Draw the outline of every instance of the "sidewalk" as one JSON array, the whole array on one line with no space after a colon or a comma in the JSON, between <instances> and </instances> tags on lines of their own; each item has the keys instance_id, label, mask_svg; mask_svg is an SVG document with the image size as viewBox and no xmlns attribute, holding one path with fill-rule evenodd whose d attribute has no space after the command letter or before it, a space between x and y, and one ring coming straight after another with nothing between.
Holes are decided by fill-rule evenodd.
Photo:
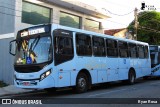
<instances>
[{"instance_id":1,"label":"sidewalk","mask_svg":"<svg viewBox=\"0 0 160 107\"><path fill-rule=\"evenodd\" d=\"M30 92L34 90L24 89L18 88L13 85L10 85L5 87L0 88L0 96L11 95L22 93L26 92Z\"/></svg>"}]
</instances>

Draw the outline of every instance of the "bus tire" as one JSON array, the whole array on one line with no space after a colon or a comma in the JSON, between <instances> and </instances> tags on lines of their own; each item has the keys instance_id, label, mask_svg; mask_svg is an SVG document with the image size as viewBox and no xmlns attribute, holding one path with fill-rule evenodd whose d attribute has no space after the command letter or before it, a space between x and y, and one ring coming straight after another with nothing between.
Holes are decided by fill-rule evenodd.
<instances>
[{"instance_id":1,"label":"bus tire","mask_svg":"<svg viewBox=\"0 0 160 107\"><path fill-rule=\"evenodd\" d=\"M129 72L128 77L128 82L131 86L132 85L135 83L136 76L134 70L131 69Z\"/></svg>"},{"instance_id":2,"label":"bus tire","mask_svg":"<svg viewBox=\"0 0 160 107\"><path fill-rule=\"evenodd\" d=\"M77 93L82 93L87 91L88 89L88 79L86 74L81 72L82 73L78 74L76 81L76 85L75 90Z\"/></svg>"}]
</instances>

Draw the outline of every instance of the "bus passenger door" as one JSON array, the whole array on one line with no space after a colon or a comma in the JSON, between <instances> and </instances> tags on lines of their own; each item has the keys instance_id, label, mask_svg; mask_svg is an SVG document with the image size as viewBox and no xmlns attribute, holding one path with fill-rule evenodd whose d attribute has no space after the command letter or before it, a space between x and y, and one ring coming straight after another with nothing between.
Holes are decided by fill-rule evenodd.
<instances>
[{"instance_id":1,"label":"bus passenger door","mask_svg":"<svg viewBox=\"0 0 160 107\"><path fill-rule=\"evenodd\" d=\"M71 84L71 78L70 74L73 69L72 59L74 58L73 43L73 36L72 32L64 30L59 29L54 31L54 59L55 65L58 71L58 83L59 87L70 86Z\"/></svg>"}]
</instances>

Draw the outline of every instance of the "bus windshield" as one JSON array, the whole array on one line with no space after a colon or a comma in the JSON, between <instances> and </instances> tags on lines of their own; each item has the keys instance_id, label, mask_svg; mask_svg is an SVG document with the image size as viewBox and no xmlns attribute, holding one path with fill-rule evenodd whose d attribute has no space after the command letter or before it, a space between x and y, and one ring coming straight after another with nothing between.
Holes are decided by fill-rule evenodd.
<instances>
[{"instance_id":1,"label":"bus windshield","mask_svg":"<svg viewBox=\"0 0 160 107\"><path fill-rule=\"evenodd\" d=\"M51 60L52 56L51 51L51 37L49 36L42 37L39 35L38 35L33 38L24 38L26 39L22 38L17 43L16 54L15 61L15 65L20 65L33 64L37 64L46 62Z\"/></svg>"}]
</instances>

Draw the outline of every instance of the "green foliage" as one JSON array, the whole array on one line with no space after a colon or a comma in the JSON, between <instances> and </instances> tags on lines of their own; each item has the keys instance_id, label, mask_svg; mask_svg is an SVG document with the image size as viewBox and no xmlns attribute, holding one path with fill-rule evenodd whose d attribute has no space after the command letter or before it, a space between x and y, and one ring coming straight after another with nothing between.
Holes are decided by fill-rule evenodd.
<instances>
[{"instance_id":1,"label":"green foliage","mask_svg":"<svg viewBox=\"0 0 160 107\"><path fill-rule=\"evenodd\" d=\"M4 87L8 85L4 83L5 82L0 81L0 87Z\"/></svg>"},{"instance_id":2,"label":"green foliage","mask_svg":"<svg viewBox=\"0 0 160 107\"><path fill-rule=\"evenodd\" d=\"M137 40L149 43L151 45L160 45L160 12L150 11L148 12L143 12L139 13L138 18L139 26L138 24L137 36ZM128 25L128 30L129 30L133 31L133 35L135 33L134 22L135 21L131 22L129 26Z\"/></svg>"}]
</instances>

